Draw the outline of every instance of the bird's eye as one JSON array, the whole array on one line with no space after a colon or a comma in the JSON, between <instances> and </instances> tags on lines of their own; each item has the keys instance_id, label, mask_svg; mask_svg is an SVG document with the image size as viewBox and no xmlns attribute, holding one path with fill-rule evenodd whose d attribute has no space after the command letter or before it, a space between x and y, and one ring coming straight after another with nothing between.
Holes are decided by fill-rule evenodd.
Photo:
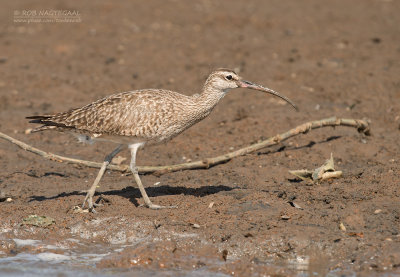
<instances>
[{"instance_id":1,"label":"bird's eye","mask_svg":"<svg viewBox=\"0 0 400 277\"><path fill-rule=\"evenodd\" d=\"M232 75L227 75L226 78L228 80L232 80L233 76L232 78Z\"/></svg>"}]
</instances>

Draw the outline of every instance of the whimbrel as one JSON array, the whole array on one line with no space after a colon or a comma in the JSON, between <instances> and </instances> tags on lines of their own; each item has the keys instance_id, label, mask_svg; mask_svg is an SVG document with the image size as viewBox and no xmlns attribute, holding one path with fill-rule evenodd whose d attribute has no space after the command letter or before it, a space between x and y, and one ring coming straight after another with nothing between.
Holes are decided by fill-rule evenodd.
<instances>
[{"instance_id":1,"label":"whimbrel","mask_svg":"<svg viewBox=\"0 0 400 277\"><path fill-rule=\"evenodd\" d=\"M32 130L34 132L49 130L65 131L74 133L80 141L88 142L99 141L111 141L118 144L117 148L106 157L94 182L88 191L83 203L83 208L87 202L90 211L94 211L93 197L97 186L112 158L116 155L126 146L130 149L131 155L130 168L143 198L146 206L152 209L169 208L153 204L150 200L141 182L136 166L136 156L138 149L147 144L166 142L198 122L207 117L216 105L230 89L241 88L248 88L272 94L281 98L297 109L289 99L270 89L244 80L233 71L228 69L220 69L211 73L207 79L200 94L188 96L176 92L159 89L146 89L120 93L109 96L82 107L51 115L33 116L28 117L30 123L38 123L43 125Z\"/></svg>"}]
</instances>

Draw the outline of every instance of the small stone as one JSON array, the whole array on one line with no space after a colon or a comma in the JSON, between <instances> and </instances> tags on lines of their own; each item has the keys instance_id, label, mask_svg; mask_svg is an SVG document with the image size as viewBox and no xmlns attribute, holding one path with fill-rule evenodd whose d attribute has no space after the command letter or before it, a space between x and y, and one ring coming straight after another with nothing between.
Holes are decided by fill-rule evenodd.
<instances>
[{"instance_id":1,"label":"small stone","mask_svg":"<svg viewBox=\"0 0 400 277\"><path fill-rule=\"evenodd\" d=\"M195 223L191 225L193 226L193 228L199 229L200 227L200 225L196 223Z\"/></svg>"},{"instance_id":2,"label":"small stone","mask_svg":"<svg viewBox=\"0 0 400 277\"><path fill-rule=\"evenodd\" d=\"M113 63L116 61L116 58L112 57L110 57L106 59L105 62L106 65Z\"/></svg>"},{"instance_id":3,"label":"small stone","mask_svg":"<svg viewBox=\"0 0 400 277\"><path fill-rule=\"evenodd\" d=\"M344 42L341 42L336 45L338 49L345 49L347 47L348 43Z\"/></svg>"},{"instance_id":4,"label":"small stone","mask_svg":"<svg viewBox=\"0 0 400 277\"><path fill-rule=\"evenodd\" d=\"M301 89L311 92L314 92L315 90L313 87L301 86Z\"/></svg>"},{"instance_id":5,"label":"small stone","mask_svg":"<svg viewBox=\"0 0 400 277\"><path fill-rule=\"evenodd\" d=\"M14 200L12 198L8 197L6 200L6 202L10 202Z\"/></svg>"},{"instance_id":6,"label":"small stone","mask_svg":"<svg viewBox=\"0 0 400 277\"><path fill-rule=\"evenodd\" d=\"M208 207L208 208L212 208L214 204L214 202L211 202Z\"/></svg>"},{"instance_id":7,"label":"small stone","mask_svg":"<svg viewBox=\"0 0 400 277\"><path fill-rule=\"evenodd\" d=\"M346 231L346 229L345 225L341 222L339 225L339 229L342 231Z\"/></svg>"},{"instance_id":8,"label":"small stone","mask_svg":"<svg viewBox=\"0 0 400 277\"><path fill-rule=\"evenodd\" d=\"M225 262L227 260L228 252L225 248L222 252L222 257Z\"/></svg>"},{"instance_id":9,"label":"small stone","mask_svg":"<svg viewBox=\"0 0 400 277\"><path fill-rule=\"evenodd\" d=\"M281 218L283 220L289 220L291 217L288 215L282 215Z\"/></svg>"},{"instance_id":10,"label":"small stone","mask_svg":"<svg viewBox=\"0 0 400 277\"><path fill-rule=\"evenodd\" d=\"M382 210L380 209L378 209L374 211L374 214L378 214L382 212Z\"/></svg>"},{"instance_id":11,"label":"small stone","mask_svg":"<svg viewBox=\"0 0 400 277\"><path fill-rule=\"evenodd\" d=\"M297 208L298 209L302 209L300 210L304 209L299 205L296 203L292 201L287 202L293 207Z\"/></svg>"},{"instance_id":12,"label":"small stone","mask_svg":"<svg viewBox=\"0 0 400 277\"><path fill-rule=\"evenodd\" d=\"M382 43L380 42L382 41L381 38L375 37L376 38L372 38L371 41L376 44Z\"/></svg>"}]
</instances>

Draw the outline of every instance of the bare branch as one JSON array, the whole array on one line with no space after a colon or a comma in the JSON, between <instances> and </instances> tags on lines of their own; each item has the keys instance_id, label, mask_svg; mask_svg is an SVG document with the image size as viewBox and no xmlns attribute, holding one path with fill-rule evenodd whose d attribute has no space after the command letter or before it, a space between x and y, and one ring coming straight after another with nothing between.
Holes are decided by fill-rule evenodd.
<instances>
[{"instance_id":1,"label":"bare branch","mask_svg":"<svg viewBox=\"0 0 400 277\"><path fill-rule=\"evenodd\" d=\"M297 135L309 132L314 129L331 126L331 127L340 126L344 126L357 128L358 132L362 133L366 135L370 135L369 125L365 120L349 119L344 119L333 117L305 123L284 133L275 136L232 152L227 153L213 158L206 158L202 160L186 163L162 166L138 166L138 172L144 174L149 173L162 174L176 171L194 169L205 169L228 161L235 157L242 156L279 143ZM25 150L38 155L46 159L56 161L82 165L94 168L101 168L102 163L65 157L38 149L4 134L0 132L0 137L16 145ZM123 172L130 172L129 166L125 165L117 165L109 164L106 169Z\"/></svg>"}]
</instances>

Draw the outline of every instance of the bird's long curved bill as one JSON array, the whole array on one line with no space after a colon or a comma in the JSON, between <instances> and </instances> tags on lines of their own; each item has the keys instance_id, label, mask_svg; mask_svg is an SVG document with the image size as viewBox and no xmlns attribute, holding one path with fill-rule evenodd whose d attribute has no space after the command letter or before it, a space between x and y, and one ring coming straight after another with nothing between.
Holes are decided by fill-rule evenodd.
<instances>
[{"instance_id":1,"label":"bird's long curved bill","mask_svg":"<svg viewBox=\"0 0 400 277\"><path fill-rule=\"evenodd\" d=\"M248 81L240 80L238 83L239 87L243 88L247 88L261 91L269 93L278 97L284 100L288 103L295 109L298 111L298 108L291 100L284 96L273 90L262 86L257 84L252 83Z\"/></svg>"}]
</instances>

